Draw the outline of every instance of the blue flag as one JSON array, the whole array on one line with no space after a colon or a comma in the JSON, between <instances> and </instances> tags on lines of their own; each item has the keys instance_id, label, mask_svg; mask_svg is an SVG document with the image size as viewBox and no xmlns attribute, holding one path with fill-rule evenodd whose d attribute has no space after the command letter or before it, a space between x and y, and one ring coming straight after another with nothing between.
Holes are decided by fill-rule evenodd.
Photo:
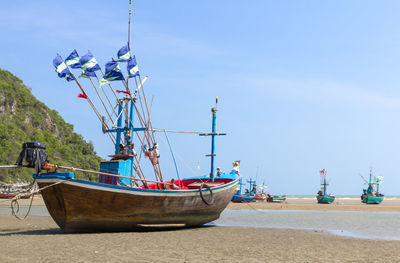
<instances>
[{"instance_id":1,"label":"blue flag","mask_svg":"<svg viewBox=\"0 0 400 263\"><path fill-rule=\"evenodd\" d=\"M124 80L123 74L122 74L119 66L117 62L115 61L110 61L112 62L108 62L105 66L105 74L103 78L99 82L99 86L101 87L110 83L107 81Z\"/></svg>"},{"instance_id":2,"label":"blue flag","mask_svg":"<svg viewBox=\"0 0 400 263\"><path fill-rule=\"evenodd\" d=\"M86 71L82 70L82 72L80 76L79 77L89 78L92 77L97 77L97 76L94 71Z\"/></svg>"},{"instance_id":3,"label":"blue flag","mask_svg":"<svg viewBox=\"0 0 400 263\"><path fill-rule=\"evenodd\" d=\"M71 73L61 56L57 54L57 55L53 60L53 64L56 69L55 71L57 72L59 77L61 78L65 78L68 81L74 80L74 79L71 75Z\"/></svg>"},{"instance_id":4,"label":"blue flag","mask_svg":"<svg viewBox=\"0 0 400 263\"><path fill-rule=\"evenodd\" d=\"M118 61L121 62L126 62L130 60L131 58L131 53L128 45L124 46L119 50L117 56L118 54Z\"/></svg>"},{"instance_id":5,"label":"blue flag","mask_svg":"<svg viewBox=\"0 0 400 263\"><path fill-rule=\"evenodd\" d=\"M133 56L133 57L129 62L127 66L128 76L130 78L134 77L139 76L139 71L136 61L135 56Z\"/></svg>"},{"instance_id":6,"label":"blue flag","mask_svg":"<svg viewBox=\"0 0 400 263\"><path fill-rule=\"evenodd\" d=\"M124 80L123 74L122 74L119 66L117 62L115 61L110 61L112 62L108 62L105 66L105 74L104 78L110 81L117 80Z\"/></svg>"},{"instance_id":7,"label":"blue flag","mask_svg":"<svg viewBox=\"0 0 400 263\"><path fill-rule=\"evenodd\" d=\"M82 70L86 72L86 71L90 71L93 72L101 69L97 61L91 53L89 50L88 53L85 55L81 57L80 62Z\"/></svg>"},{"instance_id":8,"label":"blue flag","mask_svg":"<svg viewBox=\"0 0 400 263\"><path fill-rule=\"evenodd\" d=\"M66 65L72 67L70 68L78 69L76 68L81 68L80 59L78 54L76 50L74 50L65 60Z\"/></svg>"}]
</instances>

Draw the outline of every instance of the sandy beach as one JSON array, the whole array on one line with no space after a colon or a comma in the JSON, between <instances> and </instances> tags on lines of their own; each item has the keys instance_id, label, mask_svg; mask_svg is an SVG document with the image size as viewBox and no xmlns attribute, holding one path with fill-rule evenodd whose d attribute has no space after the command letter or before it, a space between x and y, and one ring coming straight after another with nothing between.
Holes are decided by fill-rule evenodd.
<instances>
[{"instance_id":1,"label":"sandy beach","mask_svg":"<svg viewBox=\"0 0 400 263\"><path fill-rule=\"evenodd\" d=\"M400 262L400 241L389 241L353 238L333 235L322 231L312 230L303 230L209 226L189 229L181 228L147 228L134 232L112 233L66 233L59 229L50 217L30 216L24 220L19 220L9 215L0 215L0 235L2 242L0 248L0 262L205 262L348 262ZM308 199L289 200L285 203L270 203L230 204L228 209L296 209L321 210L330 209L362 211L400 211L400 206L397 201L385 201L385 205L371 206L354 203L354 199L331 205L322 205L314 204ZM44 205L41 197L35 197L34 205ZM20 205L29 204L29 200L21 200ZM0 206L6 206L7 202L1 202Z\"/></svg>"},{"instance_id":2,"label":"sandy beach","mask_svg":"<svg viewBox=\"0 0 400 263\"><path fill-rule=\"evenodd\" d=\"M10 216L0 216L0 234L2 242L0 249L0 262L206 262L333 262L399 262L400 256L398 252L400 248L400 242L392 241L381 241L340 237L317 231L224 227L204 227L189 229L150 229L137 232L111 233L63 233L49 217L36 217L32 216L23 221L18 220Z\"/></svg>"}]
</instances>

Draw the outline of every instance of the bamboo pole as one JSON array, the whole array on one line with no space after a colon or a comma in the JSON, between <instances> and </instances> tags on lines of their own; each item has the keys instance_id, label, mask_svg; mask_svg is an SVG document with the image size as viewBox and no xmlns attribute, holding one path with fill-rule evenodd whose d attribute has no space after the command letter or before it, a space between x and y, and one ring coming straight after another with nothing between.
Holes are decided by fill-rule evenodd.
<instances>
[{"instance_id":1,"label":"bamboo pole","mask_svg":"<svg viewBox=\"0 0 400 263\"><path fill-rule=\"evenodd\" d=\"M109 117L111 122L112 122L112 118L110 114L107 109L107 108L104 103L98 91L91 78L89 78L91 83L92 83L92 85L101 102L106 112ZM97 79L97 76L96 77Z\"/></svg>"},{"instance_id":2,"label":"bamboo pole","mask_svg":"<svg viewBox=\"0 0 400 263\"><path fill-rule=\"evenodd\" d=\"M56 169L59 169L70 170L74 172L77 171L85 173L88 173L102 175L111 176L121 178L125 178L130 179L136 181L149 182L156 183L160 183L160 182L152 180L144 179L140 179L132 177L125 176L108 173L82 169L78 168L70 167L55 165ZM165 183L171 185L173 184L167 183Z\"/></svg>"},{"instance_id":3,"label":"bamboo pole","mask_svg":"<svg viewBox=\"0 0 400 263\"><path fill-rule=\"evenodd\" d=\"M132 11L131 13L132 7L132 2L133 1L129 0L129 14L128 31L128 43L129 53L131 49L130 48L131 31L131 19ZM126 81L126 86L128 92L129 89L129 74L128 72L128 77ZM129 63L128 61L127 64Z\"/></svg>"},{"instance_id":4,"label":"bamboo pole","mask_svg":"<svg viewBox=\"0 0 400 263\"><path fill-rule=\"evenodd\" d=\"M139 76L139 81L141 85L140 89L142 90L143 98L146 107L148 119L149 128L150 128L149 135L150 137L150 133L153 140L154 145L156 141L154 136L154 132L150 132L152 129L152 123L150 118L150 114L148 106L146 97L144 91L143 84L140 75ZM161 168L159 163L158 161L157 165L159 172L159 174L161 182L163 181L161 172ZM135 77L135 82L137 83L136 79ZM140 94L140 91L138 91L138 94Z\"/></svg>"},{"instance_id":5,"label":"bamboo pole","mask_svg":"<svg viewBox=\"0 0 400 263\"><path fill-rule=\"evenodd\" d=\"M117 100L117 101L123 110L125 114L125 118L129 120L133 128L135 127L127 112L126 108L122 105L120 100L119 100L117 95L111 85L112 84L108 84L108 85L113 93ZM138 169L141 173L143 177L144 178L145 178L144 174L140 167L140 163L136 157L135 155L135 159L138 165L139 169ZM153 166L156 177L159 177L161 182L162 182L162 178L161 177L158 173L158 170ZM136 134L141 144L144 145L144 144L137 131L135 131ZM104 73L100 70L103 76L104 78Z\"/></svg>"},{"instance_id":6,"label":"bamboo pole","mask_svg":"<svg viewBox=\"0 0 400 263\"><path fill-rule=\"evenodd\" d=\"M86 93L81 85L74 75L74 74L71 73L71 75L77 84L81 91L86 97L86 99L92 108L96 115L102 124L102 119L100 114L93 103L89 97ZM109 134L109 136L114 145L115 145L115 137ZM106 123L106 127L108 128L108 126Z\"/></svg>"}]
</instances>

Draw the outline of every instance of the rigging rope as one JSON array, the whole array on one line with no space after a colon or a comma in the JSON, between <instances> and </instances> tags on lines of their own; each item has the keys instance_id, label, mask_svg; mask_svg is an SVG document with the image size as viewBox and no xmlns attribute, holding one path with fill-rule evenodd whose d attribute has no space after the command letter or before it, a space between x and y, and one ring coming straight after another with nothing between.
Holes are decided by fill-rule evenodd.
<instances>
[{"instance_id":1,"label":"rigging rope","mask_svg":"<svg viewBox=\"0 0 400 263\"><path fill-rule=\"evenodd\" d=\"M184 157L181 157L176 151L174 152L177 157L181 160L186 167L187 168L189 169L192 174L196 176L198 175L187 163L183 158ZM160 138L163 142L167 144L166 140L159 135L158 134L158 138Z\"/></svg>"},{"instance_id":2,"label":"rigging rope","mask_svg":"<svg viewBox=\"0 0 400 263\"><path fill-rule=\"evenodd\" d=\"M26 218L29 214L30 213L33 201L34 195L45 189L53 186L59 184L64 183L74 178L70 178L54 183L55 184L48 185L30 193L31 195L31 200L27 213L22 217L18 216L17 214L19 211L19 206L20 208L18 201L20 199L24 196L26 196L26 193L23 193L19 194L13 198L12 197L10 208L11 206L12 214L12 215L16 217L17 219L22 220ZM36 181L35 179L32 184L32 187Z\"/></svg>"},{"instance_id":3,"label":"rigging rope","mask_svg":"<svg viewBox=\"0 0 400 263\"><path fill-rule=\"evenodd\" d=\"M174 164L176 171L178 179L179 184L179 188L181 188L181 184L178 170L174 154L167 135L164 131L165 136L167 140L170 151L174 162Z\"/></svg>"}]
</instances>

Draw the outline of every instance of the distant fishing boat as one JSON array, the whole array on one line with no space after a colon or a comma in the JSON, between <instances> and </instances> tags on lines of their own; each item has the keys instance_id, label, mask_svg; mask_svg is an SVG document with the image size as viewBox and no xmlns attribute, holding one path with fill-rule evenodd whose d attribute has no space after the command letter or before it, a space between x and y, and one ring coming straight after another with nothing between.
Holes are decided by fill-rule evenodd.
<instances>
[{"instance_id":1,"label":"distant fishing boat","mask_svg":"<svg viewBox=\"0 0 400 263\"><path fill-rule=\"evenodd\" d=\"M167 132L179 132L153 129L150 117L151 104L147 102L143 84L146 79L141 79L135 57L131 55L128 36L128 44L119 50L116 58L106 64L104 74L91 52L79 58L75 49L64 61L59 54L53 61L59 77L76 82L81 92L78 97L86 99L98 118L102 126L103 133L108 135L114 145L114 153L109 160L100 163L100 171L93 171L51 164L45 151L46 146L39 142L25 142L15 167L33 167L36 171L34 177L39 187L45 204L51 216L61 229L77 231L128 231L143 225L161 225L178 224L188 226L198 226L217 219L231 200L239 180L239 163L235 161L233 169L229 172L214 175L215 137L227 134L216 132L216 118L218 98L212 110L212 131L207 133L199 132L181 132L197 134L201 136L211 136L211 158L211 170L209 175L180 179L176 163L177 177L170 180L164 180L160 162L159 146L155 138L155 132L163 132L168 142ZM91 96L69 69L78 69L82 76L89 79L97 96L98 105L103 106L103 115L93 102ZM98 179L94 181L83 180L75 177L75 171L98 175ZM126 65L128 74L124 77L118 63ZM119 81L123 90L116 90L110 84ZM114 96L116 104L112 104L108 96ZM131 3L130 1L129 16L129 30L130 28ZM129 89L129 83L134 84L134 89ZM154 180L146 179L149 175L154 176ZM175 160L171 147L169 146L174 162ZM44 169L48 173L39 173ZM101 79L94 73L101 74ZM93 84L98 79L98 85ZM64 170L73 172L58 172Z\"/></svg>"},{"instance_id":2,"label":"distant fishing boat","mask_svg":"<svg viewBox=\"0 0 400 263\"><path fill-rule=\"evenodd\" d=\"M322 169L321 171L320 169L321 188L318 192L316 197L318 202L318 203L325 204L330 204L335 200L335 196L332 194L327 194L327 185L329 185L326 180L327 172L325 169Z\"/></svg>"},{"instance_id":3,"label":"distant fishing boat","mask_svg":"<svg viewBox=\"0 0 400 263\"><path fill-rule=\"evenodd\" d=\"M256 193L254 199L254 201L258 202L262 202L266 201L267 197L266 190L267 189L269 188L263 183L262 185L257 185L256 188Z\"/></svg>"},{"instance_id":4,"label":"distant fishing boat","mask_svg":"<svg viewBox=\"0 0 400 263\"><path fill-rule=\"evenodd\" d=\"M282 202L286 201L287 197L287 195L273 195L267 194L267 202Z\"/></svg>"},{"instance_id":5,"label":"distant fishing boat","mask_svg":"<svg viewBox=\"0 0 400 263\"><path fill-rule=\"evenodd\" d=\"M2 182L0 182L0 198L3 199L10 199L15 197L18 195L23 199L29 198L31 196L30 189L26 188L30 185L28 183L24 183L19 178L17 183L11 183L7 184Z\"/></svg>"},{"instance_id":6,"label":"distant fishing boat","mask_svg":"<svg viewBox=\"0 0 400 263\"><path fill-rule=\"evenodd\" d=\"M239 187L233 196L231 201L235 203L244 203L253 202L256 195L249 190L247 188L244 194L242 191L242 185L243 187L244 183L242 183L242 178L239 178L239 184L238 182ZM250 186L251 188L251 183Z\"/></svg>"},{"instance_id":7,"label":"distant fishing boat","mask_svg":"<svg viewBox=\"0 0 400 263\"><path fill-rule=\"evenodd\" d=\"M384 199L384 194L380 193L379 188L380 183L383 181L383 177L379 176L379 177L372 176L372 169L370 169L369 180L368 182L360 173L361 177L368 186L368 188L367 189L363 189L363 194L362 192L361 199L362 203L369 204L377 204L381 203ZM376 185L376 189L375 191L375 187Z\"/></svg>"},{"instance_id":8,"label":"distant fishing boat","mask_svg":"<svg viewBox=\"0 0 400 263\"><path fill-rule=\"evenodd\" d=\"M10 199L16 196L18 194L14 193L8 193L2 192L4 193L0 193L0 198L5 199Z\"/></svg>"}]
</instances>

